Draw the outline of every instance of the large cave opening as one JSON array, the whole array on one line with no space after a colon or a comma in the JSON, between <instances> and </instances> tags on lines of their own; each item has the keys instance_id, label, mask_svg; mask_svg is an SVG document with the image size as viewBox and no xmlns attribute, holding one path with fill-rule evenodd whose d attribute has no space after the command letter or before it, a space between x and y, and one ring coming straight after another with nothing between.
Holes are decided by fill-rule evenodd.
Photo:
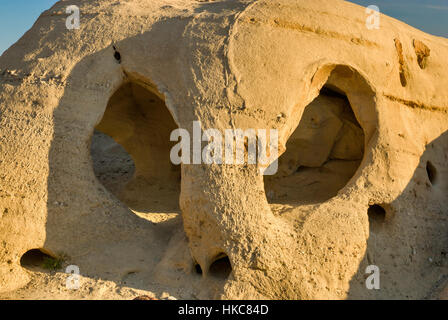
<instances>
[{"instance_id":1,"label":"large cave opening","mask_svg":"<svg viewBox=\"0 0 448 320\"><path fill-rule=\"evenodd\" d=\"M173 145L170 139L170 134L177 126L162 98L156 91L134 82L126 82L111 96L102 119L95 128L91 145L91 154L95 175L107 190L128 206L131 210L141 213L178 213L181 174L179 165L173 165L170 159L170 151Z\"/></svg>"},{"instance_id":2,"label":"large cave opening","mask_svg":"<svg viewBox=\"0 0 448 320\"><path fill-rule=\"evenodd\" d=\"M320 91L320 95L305 108L302 118L298 126L287 141L285 153L279 159L279 170L274 176L265 176L265 187L267 198L270 203L289 204L311 204L323 202L337 195L338 191L342 189L354 175L363 159L365 138L364 132L355 115L345 92L327 83Z\"/></svg>"}]
</instances>

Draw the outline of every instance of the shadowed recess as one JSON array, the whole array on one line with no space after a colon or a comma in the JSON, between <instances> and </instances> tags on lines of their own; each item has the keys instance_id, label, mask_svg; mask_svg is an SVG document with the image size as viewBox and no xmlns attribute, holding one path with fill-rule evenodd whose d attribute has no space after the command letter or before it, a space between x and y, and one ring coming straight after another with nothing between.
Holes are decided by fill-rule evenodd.
<instances>
[{"instance_id":1,"label":"shadowed recess","mask_svg":"<svg viewBox=\"0 0 448 320\"><path fill-rule=\"evenodd\" d=\"M373 228L380 226L385 221L386 217L386 210L380 205L377 204L369 206L368 213L369 223L372 229Z\"/></svg>"},{"instance_id":2,"label":"shadowed recess","mask_svg":"<svg viewBox=\"0 0 448 320\"><path fill-rule=\"evenodd\" d=\"M56 259L50 255L46 253L45 253L43 249L32 249L28 251L21 257L20 264L21 266L27 269L30 269L43 268L52 261Z\"/></svg>"},{"instance_id":3,"label":"shadowed recess","mask_svg":"<svg viewBox=\"0 0 448 320\"><path fill-rule=\"evenodd\" d=\"M202 275L203 271L202 273L202 269L200 265L196 263L194 267L196 274L201 275Z\"/></svg>"},{"instance_id":4,"label":"shadowed recess","mask_svg":"<svg viewBox=\"0 0 448 320\"><path fill-rule=\"evenodd\" d=\"M286 151L279 159L279 169L275 176L265 176L265 186L267 198L270 203L294 204L306 204L323 202L337 195L338 191L343 188L356 172L364 156L364 133L352 109L349 101L344 92L330 85L326 85L322 88L318 97L306 107L297 129L293 132L286 145Z\"/></svg>"},{"instance_id":5,"label":"shadowed recess","mask_svg":"<svg viewBox=\"0 0 448 320\"><path fill-rule=\"evenodd\" d=\"M209 274L214 277L220 279L227 279L231 273L232 272L232 268L230 260L226 254L219 254L216 259L210 266L209 270Z\"/></svg>"},{"instance_id":6,"label":"shadowed recess","mask_svg":"<svg viewBox=\"0 0 448 320\"><path fill-rule=\"evenodd\" d=\"M426 164L426 170L428 177L428 178L432 185L435 185L437 182L437 170L435 166L429 161Z\"/></svg>"},{"instance_id":7,"label":"shadowed recess","mask_svg":"<svg viewBox=\"0 0 448 320\"><path fill-rule=\"evenodd\" d=\"M91 153L95 175L108 190L133 210L145 213L156 212L177 212L180 187L180 166L173 165L170 159L170 151L173 143L170 142L170 135L177 127L163 100L156 94L138 84L129 82L117 90L110 99L103 117L97 126L92 138Z\"/></svg>"}]
</instances>

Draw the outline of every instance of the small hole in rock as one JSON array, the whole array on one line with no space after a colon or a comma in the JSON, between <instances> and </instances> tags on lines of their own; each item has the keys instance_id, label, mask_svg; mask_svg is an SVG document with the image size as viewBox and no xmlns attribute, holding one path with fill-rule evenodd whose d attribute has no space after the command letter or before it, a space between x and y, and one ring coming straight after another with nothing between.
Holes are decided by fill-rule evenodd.
<instances>
[{"instance_id":1,"label":"small hole in rock","mask_svg":"<svg viewBox=\"0 0 448 320\"><path fill-rule=\"evenodd\" d=\"M198 264L195 265L195 270L197 274L202 275L202 269L200 265Z\"/></svg>"},{"instance_id":2,"label":"small hole in rock","mask_svg":"<svg viewBox=\"0 0 448 320\"><path fill-rule=\"evenodd\" d=\"M437 170L433 164L429 161L428 161L426 165L426 169L428 177L432 185L434 185L437 181Z\"/></svg>"},{"instance_id":3,"label":"small hole in rock","mask_svg":"<svg viewBox=\"0 0 448 320\"><path fill-rule=\"evenodd\" d=\"M119 52L115 52L114 54L114 58L119 62L121 62L121 56Z\"/></svg>"},{"instance_id":4,"label":"small hole in rock","mask_svg":"<svg viewBox=\"0 0 448 320\"><path fill-rule=\"evenodd\" d=\"M42 249L33 249L28 251L21 257L20 263L22 267L29 269L43 268L47 269L46 265L50 266L51 262L59 260L42 251Z\"/></svg>"},{"instance_id":5,"label":"small hole in rock","mask_svg":"<svg viewBox=\"0 0 448 320\"><path fill-rule=\"evenodd\" d=\"M116 62L121 63L121 55L117 50L115 46L113 46L114 52L114 58L118 61Z\"/></svg>"},{"instance_id":6,"label":"small hole in rock","mask_svg":"<svg viewBox=\"0 0 448 320\"><path fill-rule=\"evenodd\" d=\"M377 204L369 206L368 213L369 223L372 227L376 225L381 224L385 221L386 215L386 210L380 205Z\"/></svg>"},{"instance_id":7,"label":"small hole in rock","mask_svg":"<svg viewBox=\"0 0 448 320\"><path fill-rule=\"evenodd\" d=\"M211 265L209 269L209 273L213 276L220 279L227 279L230 274L232 271L232 267L229 259L227 255L223 254L222 254L217 257L217 258Z\"/></svg>"}]
</instances>

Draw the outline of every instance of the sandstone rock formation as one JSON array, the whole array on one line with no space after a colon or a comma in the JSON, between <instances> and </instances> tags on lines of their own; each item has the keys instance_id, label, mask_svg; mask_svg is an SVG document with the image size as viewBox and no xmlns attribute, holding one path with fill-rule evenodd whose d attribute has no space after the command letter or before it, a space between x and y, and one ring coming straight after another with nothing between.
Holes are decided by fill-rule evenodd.
<instances>
[{"instance_id":1,"label":"sandstone rock formation","mask_svg":"<svg viewBox=\"0 0 448 320\"><path fill-rule=\"evenodd\" d=\"M365 8L339 0L250 0L220 1L168 0L74 0L81 13L80 29L68 30L65 23L67 1L60 1L40 16L33 28L0 57L0 295L7 298L37 276L30 266L30 256L40 252L79 267L84 279L109 281L138 290L179 290L179 298L258 298L277 299L420 298L436 297L446 287L448 240L448 81L447 72L448 40L426 34L382 14L380 30L367 30ZM280 169L276 175L263 177L255 165L173 165L169 159L171 131L178 127L192 131L192 121L201 121L203 129L270 128L279 130ZM366 266L377 265L381 272L381 290L367 290L365 284Z\"/></svg>"}]
</instances>

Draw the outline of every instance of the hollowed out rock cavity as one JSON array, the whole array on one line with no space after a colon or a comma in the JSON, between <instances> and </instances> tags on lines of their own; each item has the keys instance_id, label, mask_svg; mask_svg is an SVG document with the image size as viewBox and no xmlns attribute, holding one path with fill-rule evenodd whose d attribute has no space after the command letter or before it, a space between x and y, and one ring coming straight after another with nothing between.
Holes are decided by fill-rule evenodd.
<instances>
[{"instance_id":1,"label":"hollowed out rock cavity","mask_svg":"<svg viewBox=\"0 0 448 320\"><path fill-rule=\"evenodd\" d=\"M56 258L43 249L36 248L29 250L23 254L20 261L20 265L24 268L34 271L38 269L53 269L57 265L53 262L57 262Z\"/></svg>"},{"instance_id":2,"label":"hollowed out rock cavity","mask_svg":"<svg viewBox=\"0 0 448 320\"><path fill-rule=\"evenodd\" d=\"M170 140L170 135L177 127L161 96L151 89L137 83L129 82L121 86L113 95L109 101L103 117L96 127L92 138L91 153L95 175L108 190L133 210L144 213L179 212L178 204L180 189L180 166L173 165L170 159L170 151L172 147Z\"/></svg>"},{"instance_id":3,"label":"hollowed out rock cavity","mask_svg":"<svg viewBox=\"0 0 448 320\"><path fill-rule=\"evenodd\" d=\"M279 170L275 176L265 176L265 187L269 203L307 204L323 202L335 196L343 188L356 172L364 156L364 133L353 111L349 101L345 93L334 87L327 85L321 89L319 96L311 103L305 109L299 125L288 140L285 153L279 159Z\"/></svg>"},{"instance_id":4,"label":"hollowed out rock cavity","mask_svg":"<svg viewBox=\"0 0 448 320\"><path fill-rule=\"evenodd\" d=\"M214 262L210 265L209 272L210 276L215 278L224 280L228 278L232 272L232 268L230 260L226 254L221 254L216 257Z\"/></svg>"}]
</instances>

